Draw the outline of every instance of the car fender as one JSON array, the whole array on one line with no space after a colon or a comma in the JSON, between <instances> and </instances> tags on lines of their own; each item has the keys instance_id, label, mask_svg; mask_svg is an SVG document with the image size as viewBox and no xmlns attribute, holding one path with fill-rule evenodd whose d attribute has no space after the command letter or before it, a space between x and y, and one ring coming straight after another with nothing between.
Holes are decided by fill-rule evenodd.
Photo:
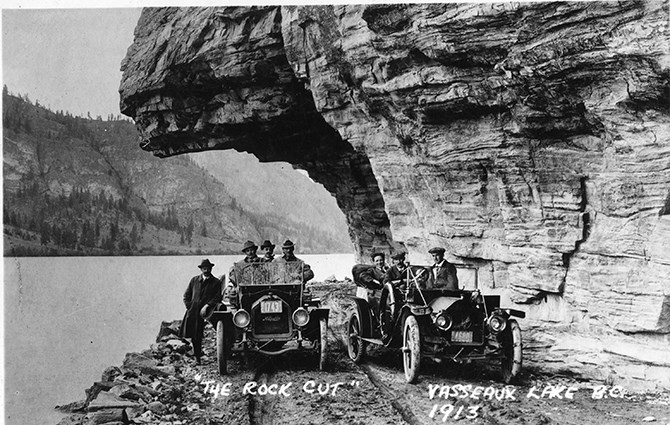
<instances>
[{"instance_id":1,"label":"car fender","mask_svg":"<svg viewBox=\"0 0 670 425\"><path fill-rule=\"evenodd\" d=\"M365 300L361 298L355 297L351 297L354 302L355 302L359 317L361 321L361 337L370 337L372 334L372 330L376 324L373 324L373 321L370 304Z\"/></svg>"},{"instance_id":2,"label":"car fender","mask_svg":"<svg viewBox=\"0 0 670 425\"><path fill-rule=\"evenodd\" d=\"M224 328L224 333L226 341L227 346L230 348L237 336L241 331L234 326L232 318L234 312L228 311L214 311L210 316L209 320L213 327L216 329L220 320L223 324Z\"/></svg>"},{"instance_id":3,"label":"car fender","mask_svg":"<svg viewBox=\"0 0 670 425\"><path fill-rule=\"evenodd\" d=\"M325 318L327 322L328 321L330 309L326 308L314 308L309 311L310 318L310 322L315 321L313 322L318 322L321 318Z\"/></svg>"}]
</instances>

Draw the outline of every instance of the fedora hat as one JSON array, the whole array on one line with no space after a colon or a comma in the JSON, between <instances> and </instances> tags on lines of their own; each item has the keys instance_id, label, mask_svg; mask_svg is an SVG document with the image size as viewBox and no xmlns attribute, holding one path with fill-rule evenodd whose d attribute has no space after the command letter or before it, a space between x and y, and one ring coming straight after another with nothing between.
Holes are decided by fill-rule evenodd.
<instances>
[{"instance_id":1,"label":"fedora hat","mask_svg":"<svg viewBox=\"0 0 670 425\"><path fill-rule=\"evenodd\" d=\"M287 239L283 244L282 246L283 250L285 248L294 248L295 245L294 244L291 240Z\"/></svg>"},{"instance_id":2,"label":"fedora hat","mask_svg":"<svg viewBox=\"0 0 670 425\"><path fill-rule=\"evenodd\" d=\"M258 248L254 242L250 241L246 241L243 246L241 250L243 252L250 248L258 249Z\"/></svg>"},{"instance_id":3,"label":"fedora hat","mask_svg":"<svg viewBox=\"0 0 670 425\"><path fill-rule=\"evenodd\" d=\"M272 248L274 249L275 247L276 246L269 241L270 240L265 240L260 247L262 249L266 248L267 247Z\"/></svg>"},{"instance_id":4,"label":"fedora hat","mask_svg":"<svg viewBox=\"0 0 670 425\"><path fill-rule=\"evenodd\" d=\"M397 260L404 260L406 255L405 252L399 252L392 255L392 259Z\"/></svg>"},{"instance_id":5,"label":"fedora hat","mask_svg":"<svg viewBox=\"0 0 670 425\"><path fill-rule=\"evenodd\" d=\"M385 254L382 252L373 251L370 255L370 258L374 260L375 257L380 256L384 259L385 259Z\"/></svg>"},{"instance_id":6,"label":"fedora hat","mask_svg":"<svg viewBox=\"0 0 670 425\"><path fill-rule=\"evenodd\" d=\"M207 259L203 259L198 267L200 268L207 267L211 268L215 265L212 263Z\"/></svg>"},{"instance_id":7,"label":"fedora hat","mask_svg":"<svg viewBox=\"0 0 670 425\"><path fill-rule=\"evenodd\" d=\"M445 250L444 248L440 247L434 247L427 251L431 254L444 254Z\"/></svg>"}]
</instances>

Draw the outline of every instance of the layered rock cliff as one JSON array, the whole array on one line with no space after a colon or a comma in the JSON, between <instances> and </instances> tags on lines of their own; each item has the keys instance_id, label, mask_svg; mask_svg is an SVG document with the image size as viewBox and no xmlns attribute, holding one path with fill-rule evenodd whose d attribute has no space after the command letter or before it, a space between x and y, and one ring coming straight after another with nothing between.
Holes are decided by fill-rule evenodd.
<instances>
[{"instance_id":1,"label":"layered rock cliff","mask_svg":"<svg viewBox=\"0 0 670 425\"><path fill-rule=\"evenodd\" d=\"M217 148L251 152L263 161L287 161L305 170L335 196L347 219L351 237L360 256L374 249L408 249L412 261L424 263L429 246L444 245L453 261L478 266L480 288L509 295L509 302L527 304L527 327L542 329L527 340L531 359L557 362L559 369L575 369L603 378L614 375L670 383L667 352L670 330L670 249L664 244L670 235L670 42L667 1L623 2L366 5L144 9L122 69L121 111L136 120L144 149L162 157Z\"/></svg>"}]
</instances>

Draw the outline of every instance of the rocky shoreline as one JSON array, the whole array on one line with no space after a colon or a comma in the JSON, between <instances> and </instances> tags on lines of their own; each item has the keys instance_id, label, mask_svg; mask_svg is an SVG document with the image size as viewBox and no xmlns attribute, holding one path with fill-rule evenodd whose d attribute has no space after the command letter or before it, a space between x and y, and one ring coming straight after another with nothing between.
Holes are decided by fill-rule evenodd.
<instances>
[{"instance_id":1,"label":"rocky shoreline","mask_svg":"<svg viewBox=\"0 0 670 425\"><path fill-rule=\"evenodd\" d=\"M149 349L139 353L127 353L121 367L110 366L102 373L101 380L96 382L86 390L86 399L55 408L70 415L60 421L58 425L128 424L167 423L176 425L183 424L217 423L209 410L208 398L204 397L195 378L198 374L202 374L209 365L196 366L189 343L177 336L180 321L162 322L156 342ZM208 328L207 340L212 350L213 336Z\"/></svg>"}]
</instances>

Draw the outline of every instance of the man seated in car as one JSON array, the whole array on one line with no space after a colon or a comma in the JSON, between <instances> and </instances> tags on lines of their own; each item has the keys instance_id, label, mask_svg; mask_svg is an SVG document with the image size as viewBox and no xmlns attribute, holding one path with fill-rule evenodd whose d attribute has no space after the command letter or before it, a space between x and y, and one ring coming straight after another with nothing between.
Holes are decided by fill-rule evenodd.
<instances>
[{"instance_id":1,"label":"man seated in car","mask_svg":"<svg viewBox=\"0 0 670 425\"><path fill-rule=\"evenodd\" d=\"M275 245L270 242L272 241L266 240L265 240L261 246L260 249L264 252L264 256L260 258L262 262L272 262L274 259L274 253Z\"/></svg>"},{"instance_id":2,"label":"man seated in car","mask_svg":"<svg viewBox=\"0 0 670 425\"><path fill-rule=\"evenodd\" d=\"M428 251L432 255L434 263L431 267L430 274L430 278L427 283L427 288L442 289L457 291L458 289L458 280L456 267L444 259L445 248L440 247L434 247Z\"/></svg>"},{"instance_id":3,"label":"man seated in car","mask_svg":"<svg viewBox=\"0 0 670 425\"><path fill-rule=\"evenodd\" d=\"M404 290L405 289L408 272L408 265L405 260L406 255L403 251L392 255L392 261L393 265L387 270L384 280L384 283L390 282L393 286Z\"/></svg>"},{"instance_id":4,"label":"man seated in car","mask_svg":"<svg viewBox=\"0 0 670 425\"><path fill-rule=\"evenodd\" d=\"M375 267L370 267L360 272L359 279L365 286L363 290L367 291L367 298L374 311L377 311L384 280L388 269L385 262L385 254L381 252L372 252L371 257Z\"/></svg>"},{"instance_id":5,"label":"man seated in car","mask_svg":"<svg viewBox=\"0 0 670 425\"><path fill-rule=\"evenodd\" d=\"M235 269L241 265L248 263L257 263L263 261L257 255L258 246L254 242L250 241L246 241L243 246L241 250L246 256L240 261L235 263L231 268L229 272L229 281L233 286L237 286L237 279Z\"/></svg>"},{"instance_id":6,"label":"man seated in car","mask_svg":"<svg viewBox=\"0 0 670 425\"><path fill-rule=\"evenodd\" d=\"M293 263L297 265L299 269L302 269L302 281L306 282L313 278L314 274L309 265L295 256L294 254L295 246L292 241L287 239L284 243L281 248L282 248L283 256L275 260L275 262L282 263L282 262L289 263Z\"/></svg>"}]
</instances>

